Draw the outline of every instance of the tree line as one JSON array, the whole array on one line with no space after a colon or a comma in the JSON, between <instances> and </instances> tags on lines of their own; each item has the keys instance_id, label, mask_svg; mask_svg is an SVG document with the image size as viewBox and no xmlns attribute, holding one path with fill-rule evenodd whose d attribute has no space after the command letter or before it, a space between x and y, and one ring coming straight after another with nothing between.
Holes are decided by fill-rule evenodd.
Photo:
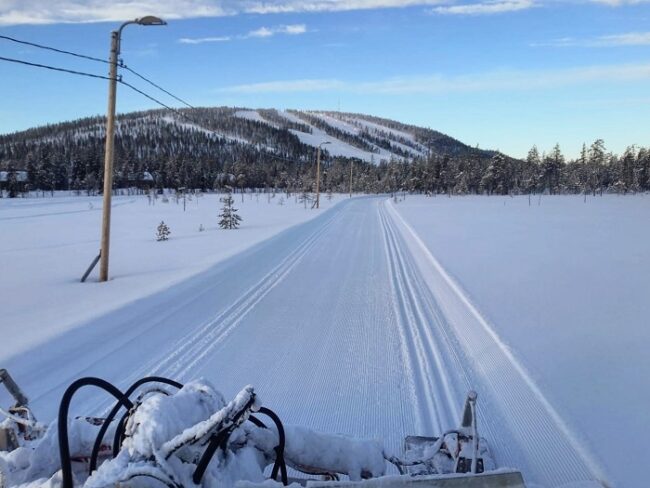
<instances>
[{"instance_id":1,"label":"tree line","mask_svg":"<svg viewBox=\"0 0 650 488\"><path fill-rule=\"evenodd\" d=\"M403 191L452 194L519 194L536 193L565 194L569 193L638 192L650 190L650 149L631 145L621 156L608 152L602 139L584 146L579 158L566 160L558 144L545 154L533 146L525 159L515 159L501 153L472 148L430 129L417 128L396 122L354 114L385 127L413 134L415 140L407 140L387 131L363 129L359 134L355 145L376 144L383 138L384 148L395 147L395 143L428 150L374 164L360 160L331 156L324 146L322 191L348 192L351 168L353 173L353 191L372 193ZM295 132L309 130L308 126L287 120L273 110L259 111L270 124L235 116L236 108L186 110L198 124L170 118L161 111L140 112L119 116L115 142L114 187L219 189L230 185L237 189L266 188L298 192L311 191L315 185L315 148L302 143ZM37 190L45 191L72 190L94 194L101 190L104 143L103 118L97 117L38 128L19 133L0 136L0 170L5 172L3 186L6 193L14 196L22 191ZM323 120L300 114L301 119L333 134L341 130L325 126ZM10 175L18 170L27 172L27 181L20 181ZM214 128L214 132L202 128Z\"/></svg>"}]
</instances>

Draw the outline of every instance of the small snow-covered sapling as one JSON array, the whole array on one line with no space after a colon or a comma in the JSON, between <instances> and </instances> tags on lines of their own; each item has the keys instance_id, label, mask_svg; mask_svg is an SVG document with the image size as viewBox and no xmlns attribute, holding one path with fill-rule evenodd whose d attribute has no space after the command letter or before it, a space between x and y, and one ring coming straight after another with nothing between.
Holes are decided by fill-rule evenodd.
<instances>
[{"instance_id":1,"label":"small snow-covered sapling","mask_svg":"<svg viewBox=\"0 0 650 488\"><path fill-rule=\"evenodd\" d=\"M165 241L169 239L169 234L170 236L171 232L169 228L164 222L162 220L157 229L156 241Z\"/></svg>"}]
</instances>

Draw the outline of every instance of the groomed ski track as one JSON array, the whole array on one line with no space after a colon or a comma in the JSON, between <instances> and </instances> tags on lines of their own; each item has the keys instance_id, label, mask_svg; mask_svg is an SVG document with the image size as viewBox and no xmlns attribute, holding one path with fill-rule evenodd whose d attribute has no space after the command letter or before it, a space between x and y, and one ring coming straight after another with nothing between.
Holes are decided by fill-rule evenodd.
<instances>
[{"instance_id":1,"label":"groomed ski track","mask_svg":"<svg viewBox=\"0 0 650 488\"><path fill-rule=\"evenodd\" d=\"M345 201L312 221L296 226L176 286L89 322L22 356L14 358L6 365L29 395L35 412L44 419L53 419L65 386L80 376L100 376L124 388L143 375L159 374L183 381L204 376L228 397L248 383L255 386L264 404L276 410L284 421L326 431L383 439L387 448L398 453L405 434L431 435L456 426L464 396L471 387L479 393L479 431L490 441L499 465L520 468L529 484L553 487L587 479L604 479L595 463L473 305L385 198L361 198ZM109 404L94 390L76 400L72 410L78 414L97 414Z\"/></svg>"}]
</instances>

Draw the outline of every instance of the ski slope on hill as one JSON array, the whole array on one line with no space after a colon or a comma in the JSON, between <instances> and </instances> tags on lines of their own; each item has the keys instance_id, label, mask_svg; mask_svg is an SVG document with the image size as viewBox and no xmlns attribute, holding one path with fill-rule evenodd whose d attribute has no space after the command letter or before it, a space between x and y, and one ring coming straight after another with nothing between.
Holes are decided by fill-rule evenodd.
<instances>
[{"instance_id":1,"label":"ski slope on hill","mask_svg":"<svg viewBox=\"0 0 650 488\"><path fill-rule=\"evenodd\" d=\"M360 198L343 202L317 218L283 232L179 284L104 315L9 360L4 364L30 396L34 410L43 419L53 419L63 389L74 379L88 374L105 378L122 388L147 374L160 374L183 381L202 376L209 380L227 396L232 396L245 384L254 384L264 404L274 409L285 421L327 431L383 439L389 450L398 451L406 434L432 435L456 426L464 395L471 386L479 392L479 428L490 441L499 465L520 468L530 485L554 486L601 477L588 454L573 442L566 427L486 324L468 299L416 241L405 223L384 198ZM72 407L75 414L99 413L109 404L103 399L83 394Z\"/></svg>"}]
</instances>

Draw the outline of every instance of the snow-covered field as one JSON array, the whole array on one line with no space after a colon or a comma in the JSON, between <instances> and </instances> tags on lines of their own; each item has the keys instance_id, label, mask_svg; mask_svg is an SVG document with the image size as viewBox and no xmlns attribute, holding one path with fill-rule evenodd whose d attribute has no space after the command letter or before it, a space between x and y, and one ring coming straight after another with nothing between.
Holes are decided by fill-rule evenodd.
<instances>
[{"instance_id":1,"label":"snow-covered field","mask_svg":"<svg viewBox=\"0 0 650 488\"><path fill-rule=\"evenodd\" d=\"M111 282L104 284L97 283L98 266L84 285L78 281L99 251L102 197L85 197L57 194L53 197L21 199L0 199L0 334L0 361L20 353L66 330L128 303L166 288L206 269L216 263L270 237L291 226L311 219L336 203L336 197L330 201L322 194L320 210L307 209L292 196L278 193L269 201L268 194L246 195L242 203L241 194L235 195L235 205L243 219L243 225L236 232L218 228L218 218L222 205L218 200L222 195L208 194L186 201L186 209L170 195L166 204L161 197L151 201L145 196L120 196L113 199L110 270ZM172 237L166 242L156 242L156 228L163 219L170 228Z\"/></svg>"},{"instance_id":2,"label":"snow-covered field","mask_svg":"<svg viewBox=\"0 0 650 488\"><path fill-rule=\"evenodd\" d=\"M529 486L556 487L600 478L618 486L644 487L643 463L629 464L630 453L643 453L648 385L647 328L650 263L647 196L589 198L545 197L529 206L527 198L473 197L409 197L396 204L384 197L324 200L324 211L306 210L292 198L278 206L279 193L269 205L264 195L235 199L245 223L238 231L217 230L218 199L214 194L187 202L187 209L173 201L151 205L145 196L115 198L110 283L79 283L78 279L98 250L99 198L69 197L0 201L1 367L7 367L25 390L39 419L52 420L64 388L78 376L100 376L122 388L145 375L163 375L182 381L204 377L231 399L245 384L254 384L263 404L273 408L286 423L381 440L390 451L398 452L406 434L434 435L457 425L464 396L469 388L478 390L479 431L489 439L498 465L521 469ZM74 402L72 414L100 414L110 403L103 397L83 395ZM170 242L155 242L155 228L164 219L172 231Z\"/></svg>"},{"instance_id":3,"label":"snow-covered field","mask_svg":"<svg viewBox=\"0 0 650 488\"><path fill-rule=\"evenodd\" d=\"M646 449L645 443L650 434L648 407L650 403L650 355L646 352L650 339L650 195L588 197L585 204L582 197L564 196L533 198L529 207L528 197L409 197L395 206L433 255L457 282L539 387L542 393L581 442L585 442L616 486L639 487L647 486L644 463L630 463L630 457Z\"/></svg>"}]
</instances>

